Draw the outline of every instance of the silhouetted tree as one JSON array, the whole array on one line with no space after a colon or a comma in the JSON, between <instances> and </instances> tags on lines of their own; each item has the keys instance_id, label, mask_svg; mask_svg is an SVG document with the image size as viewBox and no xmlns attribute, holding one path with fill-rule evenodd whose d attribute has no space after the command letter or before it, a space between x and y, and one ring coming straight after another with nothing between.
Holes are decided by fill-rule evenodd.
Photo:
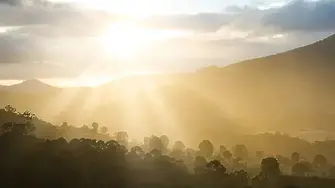
<instances>
[{"instance_id":1,"label":"silhouetted tree","mask_svg":"<svg viewBox=\"0 0 335 188\"><path fill-rule=\"evenodd\" d=\"M224 145L220 145L219 152L219 153L222 157L223 153L224 152L227 150L225 146Z\"/></svg>"},{"instance_id":2,"label":"silhouetted tree","mask_svg":"<svg viewBox=\"0 0 335 188\"><path fill-rule=\"evenodd\" d=\"M100 133L103 134L107 134L108 132L108 128L104 126L100 128Z\"/></svg>"},{"instance_id":3,"label":"silhouetted tree","mask_svg":"<svg viewBox=\"0 0 335 188\"><path fill-rule=\"evenodd\" d=\"M116 141L120 144L126 147L128 147L128 141L129 137L127 132L123 131L119 131L121 132L117 132L115 136L116 136Z\"/></svg>"},{"instance_id":4,"label":"silhouetted tree","mask_svg":"<svg viewBox=\"0 0 335 188\"><path fill-rule=\"evenodd\" d=\"M232 158L232 153L228 150L227 150L222 153L222 154L224 158L224 159L229 160Z\"/></svg>"},{"instance_id":5,"label":"silhouetted tree","mask_svg":"<svg viewBox=\"0 0 335 188\"><path fill-rule=\"evenodd\" d=\"M183 142L181 141L176 141L172 147L172 150L170 154L171 156L172 157L179 160L183 159L184 155L185 157L185 151L184 153L185 147L185 146Z\"/></svg>"},{"instance_id":6,"label":"silhouetted tree","mask_svg":"<svg viewBox=\"0 0 335 188\"><path fill-rule=\"evenodd\" d=\"M288 165L292 164L291 163L290 159L281 155L276 155L276 157L280 164Z\"/></svg>"},{"instance_id":7,"label":"silhouetted tree","mask_svg":"<svg viewBox=\"0 0 335 188\"><path fill-rule=\"evenodd\" d=\"M135 153L137 156L142 157L144 154L145 153L141 147L137 146L136 146L132 148L130 152L133 153Z\"/></svg>"},{"instance_id":8,"label":"silhouetted tree","mask_svg":"<svg viewBox=\"0 0 335 188\"><path fill-rule=\"evenodd\" d=\"M248 158L248 151L245 145L236 145L234 152L234 156L238 158L241 158L243 160L247 160Z\"/></svg>"},{"instance_id":9,"label":"silhouetted tree","mask_svg":"<svg viewBox=\"0 0 335 188\"><path fill-rule=\"evenodd\" d=\"M209 161L211 162L207 163L206 167L206 171L211 172L217 172L224 173L226 172L226 168L222 165L220 161L216 160L212 160L214 161Z\"/></svg>"},{"instance_id":10,"label":"silhouetted tree","mask_svg":"<svg viewBox=\"0 0 335 188\"><path fill-rule=\"evenodd\" d=\"M183 151L185 148L185 146L183 142L181 141L176 141L172 147L172 150L178 150Z\"/></svg>"},{"instance_id":11,"label":"silhouetted tree","mask_svg":"<svg viewBox=\"0 0 335 188\"><path fill-rule=\"evenodd\" d=\"M198 156L195 158L194 165L194 172L197 174L201 174L205 172L205 168L207 164L207 163L206 159L202 156Z\"/></svg>"},{"instance_id":12,"label":"silhouetted tree","mask_svg":"<svg viewBox=\"0 0 335 188\"><path fill-rule=\"evenodd\" d=\"M166 135L161 135L163 136L160 136L161 141L162 140L164 146L164 150L167 150L169 143L169 139Z\"/></svg>"},{"instance_id":13,"label":"silhouetted tree","mask_svg":"<svg viewBox=\"0 0 335 188\"><path fill-rule=\"evenodd\" d=\"M97 122L93 122L92 124L93 132L96 133L97 133L99 128L99 124Z\"/></svg>"},{"instance_id":14,"label":"silhouetted tree","mask_svg":"<svg viewBox=\"0 0 335 188\"><path fill-rule=\"evenodd\" d=\"M296 152L295 152L293 153L292 153L291 157L291 161L293 165L298 163L300 160L300 154Z\"/></svg>"},{"instance_id":15,"label":"silhouetted tree","mask_svg":"<svg viewBox=\"0 0 335 188\"><path fill-rule=\"evenodd\" d=\"M329 171L329 177L335 179L335 167L334 166L330 168Z\"/></svg>"},{"instance_id":16,"label":"silhouetted tree","mask_svg":"<svg viewBox=\"0 0 335 188\"><path fill-rule=\"evenodd\" d=\"M67 122L63 122L61 125L62 128L68 128L69 126Z\"/></svg>"},{"instance_id":17,"label":"silhouetted tree","mask_svg":"<svg viewBox=\"0 0 335 188\"><path fill-rule=\"evenodd\" d=\"M211 157L212 156L214 151L214 147L212 143L208 140L204 140L199 144L198 149L199 147L199 151L198 155L203 156L207 158Z\"/></svg>"},{"instance_id":18,"label":"silhouetted tree","mask_svg":"<svg viewBox=\"0 0 335 188\"><path fill-rule=\"evenodd\" d=\"M15 123L7 122L9 123L2 124L0 127L0 133L1 135L7 133L12 133L18 135L27 135L31 133L35 130L35 126L29 122L25 123Z\"/></svg>"},{"instance_id":19,"label":"silhouetted tree","mask_svg":"<svg viewBox=\"0 0 335 188\"><path fill-rule=\"evenodd\" d=\"M266 177L275 176L279 176L280 173L279 164L276 158L270 157L266 158L264 158L261 163L261 168L262 174Z\"/></svg>"},{"instance_id":20,"label":"silhouetted tree","mask_svg":"<svg viewBox=\"0 0 335 188\"><path fill-rule=\"evenodd\" d=\"M311 172L312 168L311 170L311 165L309 163L305 162L299 162L295 164L292 168L292 175L299 176L304 176L307 174L305 173Z\"/></svg>"},{"instance_id":21,"label":"silhouetted tree","mask_svg":"<svg viewBox=\"0 0 335 188\"><path fill-rule=\"evenodd\" d=\"M22 117L28 121L30 121L36 117L35 114L29 111L24 111L26 112L22 113Z\"/></svg>"},{"instance_id":22,"label":"silhouetted tree","mask_svg":"<svg viewBox=\"0 0 335 188\"><path fill-rule=\"evenodd\" d=\"M316 155L313 161L313 166L317 168L322 167L326 165L327 165L327 160L325 156L319 154L317 155Z\"/></svg>"},{"instance_id":23,"label":"silhouetted tree","mask_svg":"<svg viewBox=\"0 0 335 188\"><path fill-rule=\"evenodd\" d=\"M16 108L14 108L14 107L10 105L6 105L4 108L6 112L15 113L16 113Z\"/></svg>"},{"instance_id":24,"label":"silhouetted tree","mask_svg":"<svg viewBox=\"0 0 335 188\"><path fill-rule=\"evenodd\" d=\"M159 137L155 136L151 136L150 140L149 141L149 149L150 151L155 150L164 151L164 144L163 142Z\"/></svg>"}]
</instances>

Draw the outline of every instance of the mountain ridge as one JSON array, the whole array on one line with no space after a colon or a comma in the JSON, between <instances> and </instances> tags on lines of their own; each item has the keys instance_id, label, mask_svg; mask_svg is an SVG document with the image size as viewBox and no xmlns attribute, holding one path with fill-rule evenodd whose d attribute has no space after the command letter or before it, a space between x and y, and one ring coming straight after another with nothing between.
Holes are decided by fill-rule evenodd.
<instances>
[{"instance_id":1,"label":"mountain ridge","mask_svg":"<svg viewBox=\"0 0 335 188\"><path fill-rule=\"evenodd\" d=\"M30 80L25 80L20 83L6 86L1 86L0 89L8 92L18 92L27 93L52 92L58 89L58 88L55 87L41 81L37 79L28 79Z\"/></svg>"},{"instance_id":2,"label":"mountain ridge","mask_svg":"<svg viewBox=\"0 0 335 188\"><path fill-rule=\"evenodd\" d=\"M93 120L106 124L118 126L123 125L133 127L128 120L135 117L127 117L131 113L137 113L144 116L137 119L153 129L159 130L158 126L162 118L158 118L159 112L168 114L177 119L175 123L184 131L192 130L197 133L208 132L203 137L213 134L213 129L218 134L232 127L242 126L245 132L248 126L252 131L275 130L290 132L303 129L310 130L319 129L317 130L335 131L334 123L335 123L335 83L335 67L334 63L335 57L335 34L330 37L296 49L274 55L243 61L223 67L211 67L202 69L194 73L182 73L167 75L137 76L133 78L110 82L99 87L72 93L73 95L67 96L63 93L38 96L32 101L39 101L31 111L41 114L49 113L48 117L53 118L55 114L62 113L56 121L68 121L74 124L83 124ZM7 101L0 102L10 104L18 98L26 99L24 104L18 102L14 105L21 109L33 106L29 101L31 96L20 95L16 96L7 96Z\"/></svg>"}]
</instances>

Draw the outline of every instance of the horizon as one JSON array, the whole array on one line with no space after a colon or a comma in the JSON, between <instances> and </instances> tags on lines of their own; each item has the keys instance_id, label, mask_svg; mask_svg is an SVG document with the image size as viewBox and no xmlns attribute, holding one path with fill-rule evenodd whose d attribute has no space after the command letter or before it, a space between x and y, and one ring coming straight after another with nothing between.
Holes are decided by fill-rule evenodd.
<instances>
[{"instance_id":1,"label":"horizon","mask_svg":"<svg viewBox=\"0 0 335 188\"><path fill-rule=\"evenodd\" d=\"M75 87L73 88L82 87L98 87L110 82L120 80L137 76L156 75L167 75L183 73L193 73L199 70L209 67L214 66L219 68L223 68L227 66L240 63L257 58L269 57L269 56L287 52L305 46L312 45L317 42L321 41L335 35L333 32L330 36L326 36L317 40L298 47L293 49L287 49L286 51L276 52L264 56L241 59L240 61L229 63L224 65L210 64L202 66L197 67L193 69L180 71L164 72L123 72L119 75L114 75L114 77L110 76L98 77L100 76L88 77L82 77L82 74L80 77L64 78L51 78L47 79L39 78L32 78L13 80L8 79L0 80L0 86L10 86L20 84L26 81L37 80L43 83L55 87L62 88L66 88Z\"/></svg>"}]
</instances>

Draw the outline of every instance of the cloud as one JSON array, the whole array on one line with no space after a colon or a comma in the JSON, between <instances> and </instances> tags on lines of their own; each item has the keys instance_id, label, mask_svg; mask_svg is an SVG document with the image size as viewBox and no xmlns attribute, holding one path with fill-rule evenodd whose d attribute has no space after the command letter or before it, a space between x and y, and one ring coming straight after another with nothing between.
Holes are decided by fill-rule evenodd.
<instances>
[{"instance_id":1,"label":"cloud","mask_svg":"<svg viewBox=\"0 0 335 188\"><path fill-rule=\"evenodd\" d=\"M265 26L272 26L281 30L282 31L304 31L308 32L319 31L335 31L335 1L328 0L310 1L296 0L282 7L275 10L269 14L264 17L262 21Z\"/></svg>"},{"instance_id":2,"label":"cloud","mask_svg":"<svg viewBox=\"0 0 335 188\"><path fill-rule=\"evenodd\" d=\"M42 0L34 1L30 6L26 5L29 0L24 0L6 1L2 0L2 5L0 2L0 27L16 26L20 26L20 29L16 30L16 34L20 32L24 33L41 35L60 36L74 35L75 36L90 36L95 35L116 20L120 19L120 17L104 11L82 9L72 4L65 4L53 3L46 1L40 1Z\"/></svg>"},{"instance_id":3,"label":"cloud","mask_svg":"<svg viewBox=\"0 0 335 188\"><path fill-rule=\"evenodd\" d=\"M152 70L186 70L210 64L224 64L258 56L262 56L290 49L316 41L329 35L334 31L335 1L326 0L312 1L296 0L290 3L279 6L270 6L261 9L256 7L244 6L245 7L234 6L228 7L221 12L171 15L157 15L142 19L138 22L148 27L163 29L190 30L193 34L184 38L172 39L154 44L140 64L132 65L136 69L146 68ZM78 76L93 66L98 67L96 72L102 71L115 73L129 67L118 61L106 58L102 48L90 38L97 36L113 22L125 18L121 15L116 15L106 11L83 9L72 4L60 4L39 0L34 1L26 0L0 0L0 66L0 79L52 78ZM1 27L7 28L1 31Z\"/></svg>"},{"instance_id":4,"label":"cloud","mask_svg":"<svg viewBox=\"0 0 335 188\"><path fill-rule=\"evenodd\" d=\"M13 6L18 6L35 5L39 5L43 6L50 5L51 3L47 1L43 0L0 0L0 4L7 4Z\"/></svg>"},{"instance_id":5,"label":"cloud","mask_svg":"<svg viewBox=\"0 0 335 188\"><path fill-rule=\"evenodd\" d=\"M149 26L155 27L163 29L181 29L190 30L198 32L203 32L214 31L218 29L223 25L228 24L233 18L230 14L222 13L197 13L199 14L183 15L165 15L155 16L145 20L143 20L143 23Z\"/></svg>"},{"instance_id":6,"label":"cloud","mask_svg":"<svg viewBox=\"0 0 335 188\"><path fill-rule=\"evenodd\" d=\"M144 21L146 23L155 27L181 29L191 30L199 32L214 32L218 30L222 27L234 27L243 30L251 30L259 32L261 31L266 32L270 30L277 32L279 31L283 32L302 31L310 32L335 30L335 22L333 18L335 17L335 1L329 0L308 1L306 0L294 0L290 2L284 2L261 7L241 6L227 6L222 12L216 13L201 13L190 15L173 15L157 16Z\"/></svg>"}]
</instances>

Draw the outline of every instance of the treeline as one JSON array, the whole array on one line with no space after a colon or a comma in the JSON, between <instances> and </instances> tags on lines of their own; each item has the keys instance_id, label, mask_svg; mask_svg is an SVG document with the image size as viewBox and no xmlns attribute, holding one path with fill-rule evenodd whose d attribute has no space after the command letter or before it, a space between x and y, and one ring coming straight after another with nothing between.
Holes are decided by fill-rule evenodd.
<instances>
[{"instance_id":1,"label":"treeline","mask_svg":"<svg viewBox=\"0 0 335 188\"><path fill-rule=\"evenodd\" d=\"M181 141L177 141L171 144L169 139L166 135L145 137L143 142L131 142L126 132L120 132L110 135L106 127L100 127L98 123L92 123L91 127L85 126L77 128L69 125L65 122L60 126L54 126L39 119L32 113L28 111L21 113L9 105L0 110L0 177L4 178L3 187L29 186L56 187L141 187L243 187L247 186L260 187L291 185L298 185L302 187L320 185L326 188L329 184L334 185L332 180L316 179L310 183L305 183L312 180L308 177L335 178L335 169L332 163L332 159L320 152L309 159L305 157L305 153L314 153L319 150L308 151L309 147L295 148L297 152L287 153L280 153L283 144L287 144L288 148L296 143L301 143L305 146L311 145L320 147L320 151L330 149L335 146L319 143L332 143L333 141L318 142L311 144L305 141L278 133L258 135L260 139L252 140L253 135L243 137L247 142L272 145L272 150L258 150L254 154L249 147L250 143L236 145L230 149L222 145L217 149L210 140L202 140L196 149L189 148ZM299 178L291 178L282 175L292 175ZM19 177L20 181L16 181Z\"/></svg>"},{"instance_id":2,"label":"treeline","mask_svg":"<svg viewBox=\"0 0 335 188\"><path fill-rule=\"evenodd\" d=\"M163 139L152 137L149 141L149 147L156 148L146 153L143 148L136 146L129 150L123 145L113 140L107 141L88 139L74 139L69 142L62 138L55 140L39 139L31 135L33 125L28 122L20 124L13 123L11 127L7 124L1 125L0 140L0 167L1 187L108 187L169 187L174 188L183 187L210 187L214 188L224 187L231 188L262 187L266 188L296 186L309 188L320 187L330 188L335 186L335 180L314 178L303 178L282 176L278 159L271 157L264 158L261 162L260 173L252 178L244 169L228 173L224 163L230 164L228 159L233 157L228 151L223 148L224 152L213 159L213 147L209 141L203 141L199 146L199 150L193 154L186 152L184 147L176 143L171 153L157 148L164 149ZM293 168L305 170L303 173L309 173L301 165L298 154L294 154L291 161L296 163ZM324 165L324 160L321 156L318 165ZM245 147L241 146L241 155L245 154ZM296 176L306 176L297 172ZM180 157L184 159L172 158L172 156ZM187 165L184 161L192 162Z\"/></svg>"}]
</instances>

